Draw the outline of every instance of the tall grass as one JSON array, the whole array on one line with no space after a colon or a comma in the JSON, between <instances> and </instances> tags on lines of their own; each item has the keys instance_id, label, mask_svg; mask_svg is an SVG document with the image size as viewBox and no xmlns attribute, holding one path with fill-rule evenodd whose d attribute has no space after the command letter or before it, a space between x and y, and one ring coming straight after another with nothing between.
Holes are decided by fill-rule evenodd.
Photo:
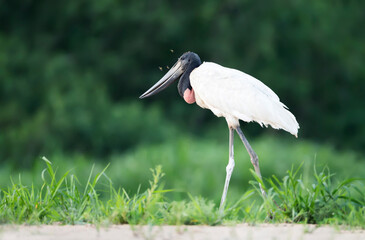
<instances>
[{"instance_id":1,"label":"tall grass","mask_svg":"<svg viewBox=\"0 0 365 240\"><path fill-rule=\"evenodd\" d=\"M108 177L113 180L113 186L118 189L123 187L130 196L136 194L139 188L141 193L149 187L150 169L162 164L165 175L164 179L165 187L175 190L166 194L169 198L176 200L189 200L188 192L195 196L199 195L216 203L220 201L226 173L225 169L228 162L228 146L227 137L225 133L221 137L206 139L198 139L190 137L180 137L164 143L149 145L140 145L121 154L117 154L104 159L99 159L78 154L71 155L55 154L48 156L57 167L58 172L65 172L71 169L70 173L76 176L81 185L85 185L88 180L91 166L94 165L93 172L101 172L108 162L113 166L107 170ZM294 140L290 137L262 137L252 141L252 145L259 157L261 172L264 178L274 175L281 179L287 174L287 170L291 165L295 168L304 163L302 167L303 181L314 181L313 164L320 168L328 166L335 175L331 178L336 181L354 177L363 177L365 170L365 160L363 156L350 151L339 151L328 145L299 140ZM236 138L235 145L235 168L232 175L228 193L228 200L237 201L247 190L251 189L249 182L253 178L249 170L253 168L248 155L240 140ZM0 187L8 187L10 174L14 179L18 179L18 172L21 172L23 182L32 182L36 188L40 187L43 183L39 173L44 169L44 162L39 159L31 169L22 169L18 166L12 170L6 163L0 169ZM100 178L101 184L108 185L106 178Z\"/></svg>"},{"instance_id":2,"label":"tall grass","mask_svg":"<svg viewBox=\"0 0 365 240\"><path fill-rule=\"evenodd\" d=\"M188 194L188 200L175 201L168 199L168 193L174 190L165 189L161 181L164 175L160 165L151 170L152 178L149 182L149 187L144 191L137 190L136 194L130 195L122 188L115 188L112 181L107 175L108 166L96 174L92 168L85 186L80 184L76 176L67 171L60 174L49 160L43 158L46 168L40 173L43 184L38 188L30 183L24 185L20 176L17 182L13 180L8 187L0 190L0 223L9 223L48 224L52 223L73 224L91 223L98 224L118 224L122 223L137 224L204 224L215 225L227 222L290 222L313 223L334 223L365 227L364 213L365 209L364 183L356 179L350 179L334 184L331 180L331 175L327 168L320 172L314 172L314 181L305 183L299 168L288 171L286 176L280 179L274 176L267 181L267 188L268 198L262 199L256 185L259 180L252 182L253 188L245 192L238 201L228 203L224 211L220 211L214 202ZM272 213L273 218L268 217L268 212Z\"/></svg>"},{"instance_id":3,"label":"tall grass","mask_svg":"<svg viewBox=\"0 0 365 240\"><path fill-rule=\"evenodd\" d=\"M309 182L305 182L301 173L300 168L288 170L286 175L280 181L274 174L268 181L268 197L263 199L265 208L275 216L275 220L281 222L327 223L331 223L357 225L365 226L365 217L364 213L365 207L365 187L363 184L364 179L356 178L352 178L334 183L332 180L332 175L328 167L324 168L318 173L314 166L314 181ZM252 183L259 192L258 183L263 184L262 180L256 176L254 172L251 171L257 181Z\"/></svg>"}]
</instances>

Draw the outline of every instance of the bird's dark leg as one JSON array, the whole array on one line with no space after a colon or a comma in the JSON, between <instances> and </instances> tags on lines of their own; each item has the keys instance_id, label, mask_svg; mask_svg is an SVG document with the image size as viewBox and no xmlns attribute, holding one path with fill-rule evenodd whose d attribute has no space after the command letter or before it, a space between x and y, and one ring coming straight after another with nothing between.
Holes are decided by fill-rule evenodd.
<instances>
[{"instance_id":1,"label":"bird's dark leg","mask_svg":"<svg viewBox=\"0 0 365 240\"><path fill-rule=\"evenodd\" d=\"M259 165L258 157L257 155L252 148L244 135L240 127L237 127L236 130L246 148L250 156L251 161L255 169L255 171L259 178L262 179L260 170ZM266 193L262 187L260 183L259 182L260 189L262 193L263 196L266 197Z\"/></svg>"},{"instance_id":2,"label":"bird's dark leg","mask_svg":"<svg viewBox=\"0 0 365 240\"><path fill-rule=\"evenodd\" d=\"M226 167L226 178L223 192L220 205L220 210L223 210L227 193L230 180L234 167L235 164L234 159L234 129L230 127L229 128L229 162L227 166Z\"/></svg>"}]
</instances>

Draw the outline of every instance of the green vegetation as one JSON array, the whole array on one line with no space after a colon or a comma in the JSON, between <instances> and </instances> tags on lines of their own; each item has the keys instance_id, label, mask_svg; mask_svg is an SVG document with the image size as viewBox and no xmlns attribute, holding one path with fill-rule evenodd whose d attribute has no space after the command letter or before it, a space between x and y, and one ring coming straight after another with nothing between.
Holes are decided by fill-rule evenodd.
<instances>
[{"instance_id":1,"label":"green vegetation","mask_svg":"<svg viewBox=\"0 0 365 240\"><path fill-rule=\"evenodd\" d=\"M200 197L189 196L190 200L172 201L167 198L166 194L171 191L163 188L160 182L163 175L161 166L156 167L152 172L153 177L147 190L130 196L124 189L116 189L106 174L107 167L95 176L92 170L85 186L80 185L76 176L69 173L69 172L58 174L49 160L43 158L47 166L41 173L42 183L40 188L33 185L24 185L20 178L18 183L13 182L8 188L0 190L0 222L5 223L27 223L34 224L59 222L65 224L93 223L98 224L118 224L122 223L137 224L205 224L214 225L229 222L288 222L311 223L337 223L365 227L365 205L364 184L354 185L355 179L350 179L335 185L331 183L331 176L325 170L314 174L316 181L305 183L302 177L298 175L299 170L291 171L281 180L274 176L269 180L268 199L260 202L260 191L249 190L244 193L239 200L227 206L223 211L219 211L215 204ZM109 185L103 187L102 192L98 188L103 177ZM269 212L272 218L267 217Z\"/></svg>"},{"instance_id":2,"label":"green vegetation","mask_svg":"<svg viewBox=\"0 0 365 240\"><path fill-rule=\"evenodd\" d=\"M315 181L311 182L305 182L301 174L299 177L299 169L288 171L288 175L284 176L281 181L274 175L269 181L268 198L265 202L267 210L275 216L276 220L280 221L314 223L329 223L342 224L359 225L364 227L365 221L364 215L365 211L365 203L364 184L358 186L351 184L357 181L364 181L364 178L360 179L353 178L334 184L331 179L331 175L329 169L325 169L318 173L314 168L314 173ZM256 177L257 181L262 182L259 178Z\"/></svg>"},{"instance_id":3,"label":"green vegetation","mask_svg":"<svg viewBox=\"0 0 365 240\"><path fill-rule=\"evenodd\" d=\"M143 192L148 187L149 175L149 169L159 165L163 166L165 177L165 188L176 190L169 194L171 198L177 200L186 199L186 191L195 196L200 195L215 202L219 202L222 192L226 172L225 168L228 162L228 133L224 132L222 136L217 138L203 139L191 137L180 137L165 143L150 145L141 145L122 154L116 154L106 159L99 159L77 154L71 156L67 155L57 154L47 156L62 173L69 170L78 177L80 183L86 184L91 167L94 163L94 171L100 172L109 162L112 167L108 169L108 175L116 188L122 187L131 195L135 194L139 186ZM291 166L298 167L303 163L303 177L308 181L313 180L313 166L316 165L320 170L327 165L334 174L333 179L340 181L344 179L355 177L359 178L364 176L365 168L365 162L362 156L350 151L339 151L328 145L321 145L291 137L267 136L251 141L252 146L258 154L263 177L268 177L275 175L280 178L284 176ZM249 186L249 181L253 179L249 171L252 167L249 157L243 145L236 135L235 144L235 160L236 164L228 193L228 199L238 199ZM39 187L42 183L42 179L38 176L44 167L43 161L38 158L33 167L27 171L17 168L12 168L7 164L0 169L0 187L8 186L10 175L13 179L17 179L20 172L24 182L32 182Z\"/></svg>"},{"instance_id":4,"label":"green vegetation","mask_svg":"<svg viewBox=\"0 0 365 240\"><path fill-rule=\"evenodd\" d=\"M153 98L141 101L137 97L159 79L170 65L184 52L189 50L197 52L204 61L212 61L247 72L261 80L275 91L298 119L301 128L298 136L321 142L328 142L342 148L365 151L363 97L365 73L363 65L365 61L364 1L290 1L284 4L280 1L269 1L264 4L258 1L227 1L211 0L202 2L188 1L180 4L164 1L144 2L111 0L105 1L66 0L61 3L42 1L0 1L0 161L27 168L32 166L34 160L43 155L49 156L56 152L67 154L79 153L105 159L117 152L123 152L141 143L148 144L168 141L177 133L188 131L197 136L204 135L206 131L216 130L223 119L217 120L210 111L184 104L173 87ZM256 136L268 131L250 123L243 131Z\"/></svg>"}]
</instances>

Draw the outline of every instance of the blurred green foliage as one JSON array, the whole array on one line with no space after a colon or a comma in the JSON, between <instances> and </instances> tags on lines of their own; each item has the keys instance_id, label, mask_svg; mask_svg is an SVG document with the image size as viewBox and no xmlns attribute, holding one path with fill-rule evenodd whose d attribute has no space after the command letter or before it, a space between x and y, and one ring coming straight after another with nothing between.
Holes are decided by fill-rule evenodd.
<instances>
[{"instance_id":1,"label":"blurred green foliage","mask_svg":"<svg viewBox=\"0 0 365 240\"><path fill-rule=\"evenodd\" d=\"M157 1L78 0L52 1L0 1L0 162L9 161L18 166L30 166L38 156L58 153L78 153L104 158L126 150L138 144L159 143L172 139L182 131L198 135L213 132L222 126L209 111L190 106L183 102L175 89L169 89L153 98L140 101L137 97L164 74L159 69L172 64L184 52L189 50L198 53L203 61L212 61L247 72L261 80L275 91L296 116L301 126L299 136L332 143L338 146L363 150L365 146L365 113L364 109L365 71L363 64L365 60L364 1L266 1L187 1L181 2ZM244 125L250 134L260 134L262 130L256 124Z\"/></svg>"}]
</instances>

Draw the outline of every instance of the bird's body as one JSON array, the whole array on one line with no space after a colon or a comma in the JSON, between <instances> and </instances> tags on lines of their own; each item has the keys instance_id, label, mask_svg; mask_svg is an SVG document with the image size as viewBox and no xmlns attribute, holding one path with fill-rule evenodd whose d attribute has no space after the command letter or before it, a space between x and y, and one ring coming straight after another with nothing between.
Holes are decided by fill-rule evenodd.
<instances>
[{"instance_id":1,"label":"bird's body","mask_svg":"<svg viewBox=\"0 0 365 240\"><path fill-rule=\"evenodd\" d=\"M261 178L258 157L248 142L240 128L239 123L240 119L246 122L256 121L262 126L271 126L276 129L282 129L296 136L298 132L299 126L294 116L280 100L278 96L268 87L260 81L253 77L238 70L224 67L215 63L207 62L202 63L198 55L191 52L187 52L182 55L171 69L152 87L139 97L142 98L151 96L161 91L173 83L176 79L180 79L178 85L178 91L181 97L189 104L196 102L200 107L210 109L217 117L225 117L229 128L229 160L226 170L226 178L220 206L221 210L224 206L225 200L232 172L235 164L234 159L233 143L234 139L234 131L238 133L250 156L251 161L255 169L256 174ZM266 194L260 183L259 184L262 193L265 197Z\"/></svg>"},{"instance_id":2,"label":"bird's body","mask_svg":"<svg viewBox=\"0 0 365 240\"><path fill-rule=\"evenodd\" d=\"M298 131L299 126L293 114L289 112L284 104L280 102L279 97L269 88L260 81L253 77L240 71L233 69L224 67L218 64L210 62L204 62L199 67L194 69L190 75L190 82L195 94L196 103L203 108L210 109L217 117L225 117L229 126L235 128L239 126L239 119L248 122L254 121L259 123L262 127L269 125L276 129L282 129L296 136Z\"/></svg>"}]
</instances>

